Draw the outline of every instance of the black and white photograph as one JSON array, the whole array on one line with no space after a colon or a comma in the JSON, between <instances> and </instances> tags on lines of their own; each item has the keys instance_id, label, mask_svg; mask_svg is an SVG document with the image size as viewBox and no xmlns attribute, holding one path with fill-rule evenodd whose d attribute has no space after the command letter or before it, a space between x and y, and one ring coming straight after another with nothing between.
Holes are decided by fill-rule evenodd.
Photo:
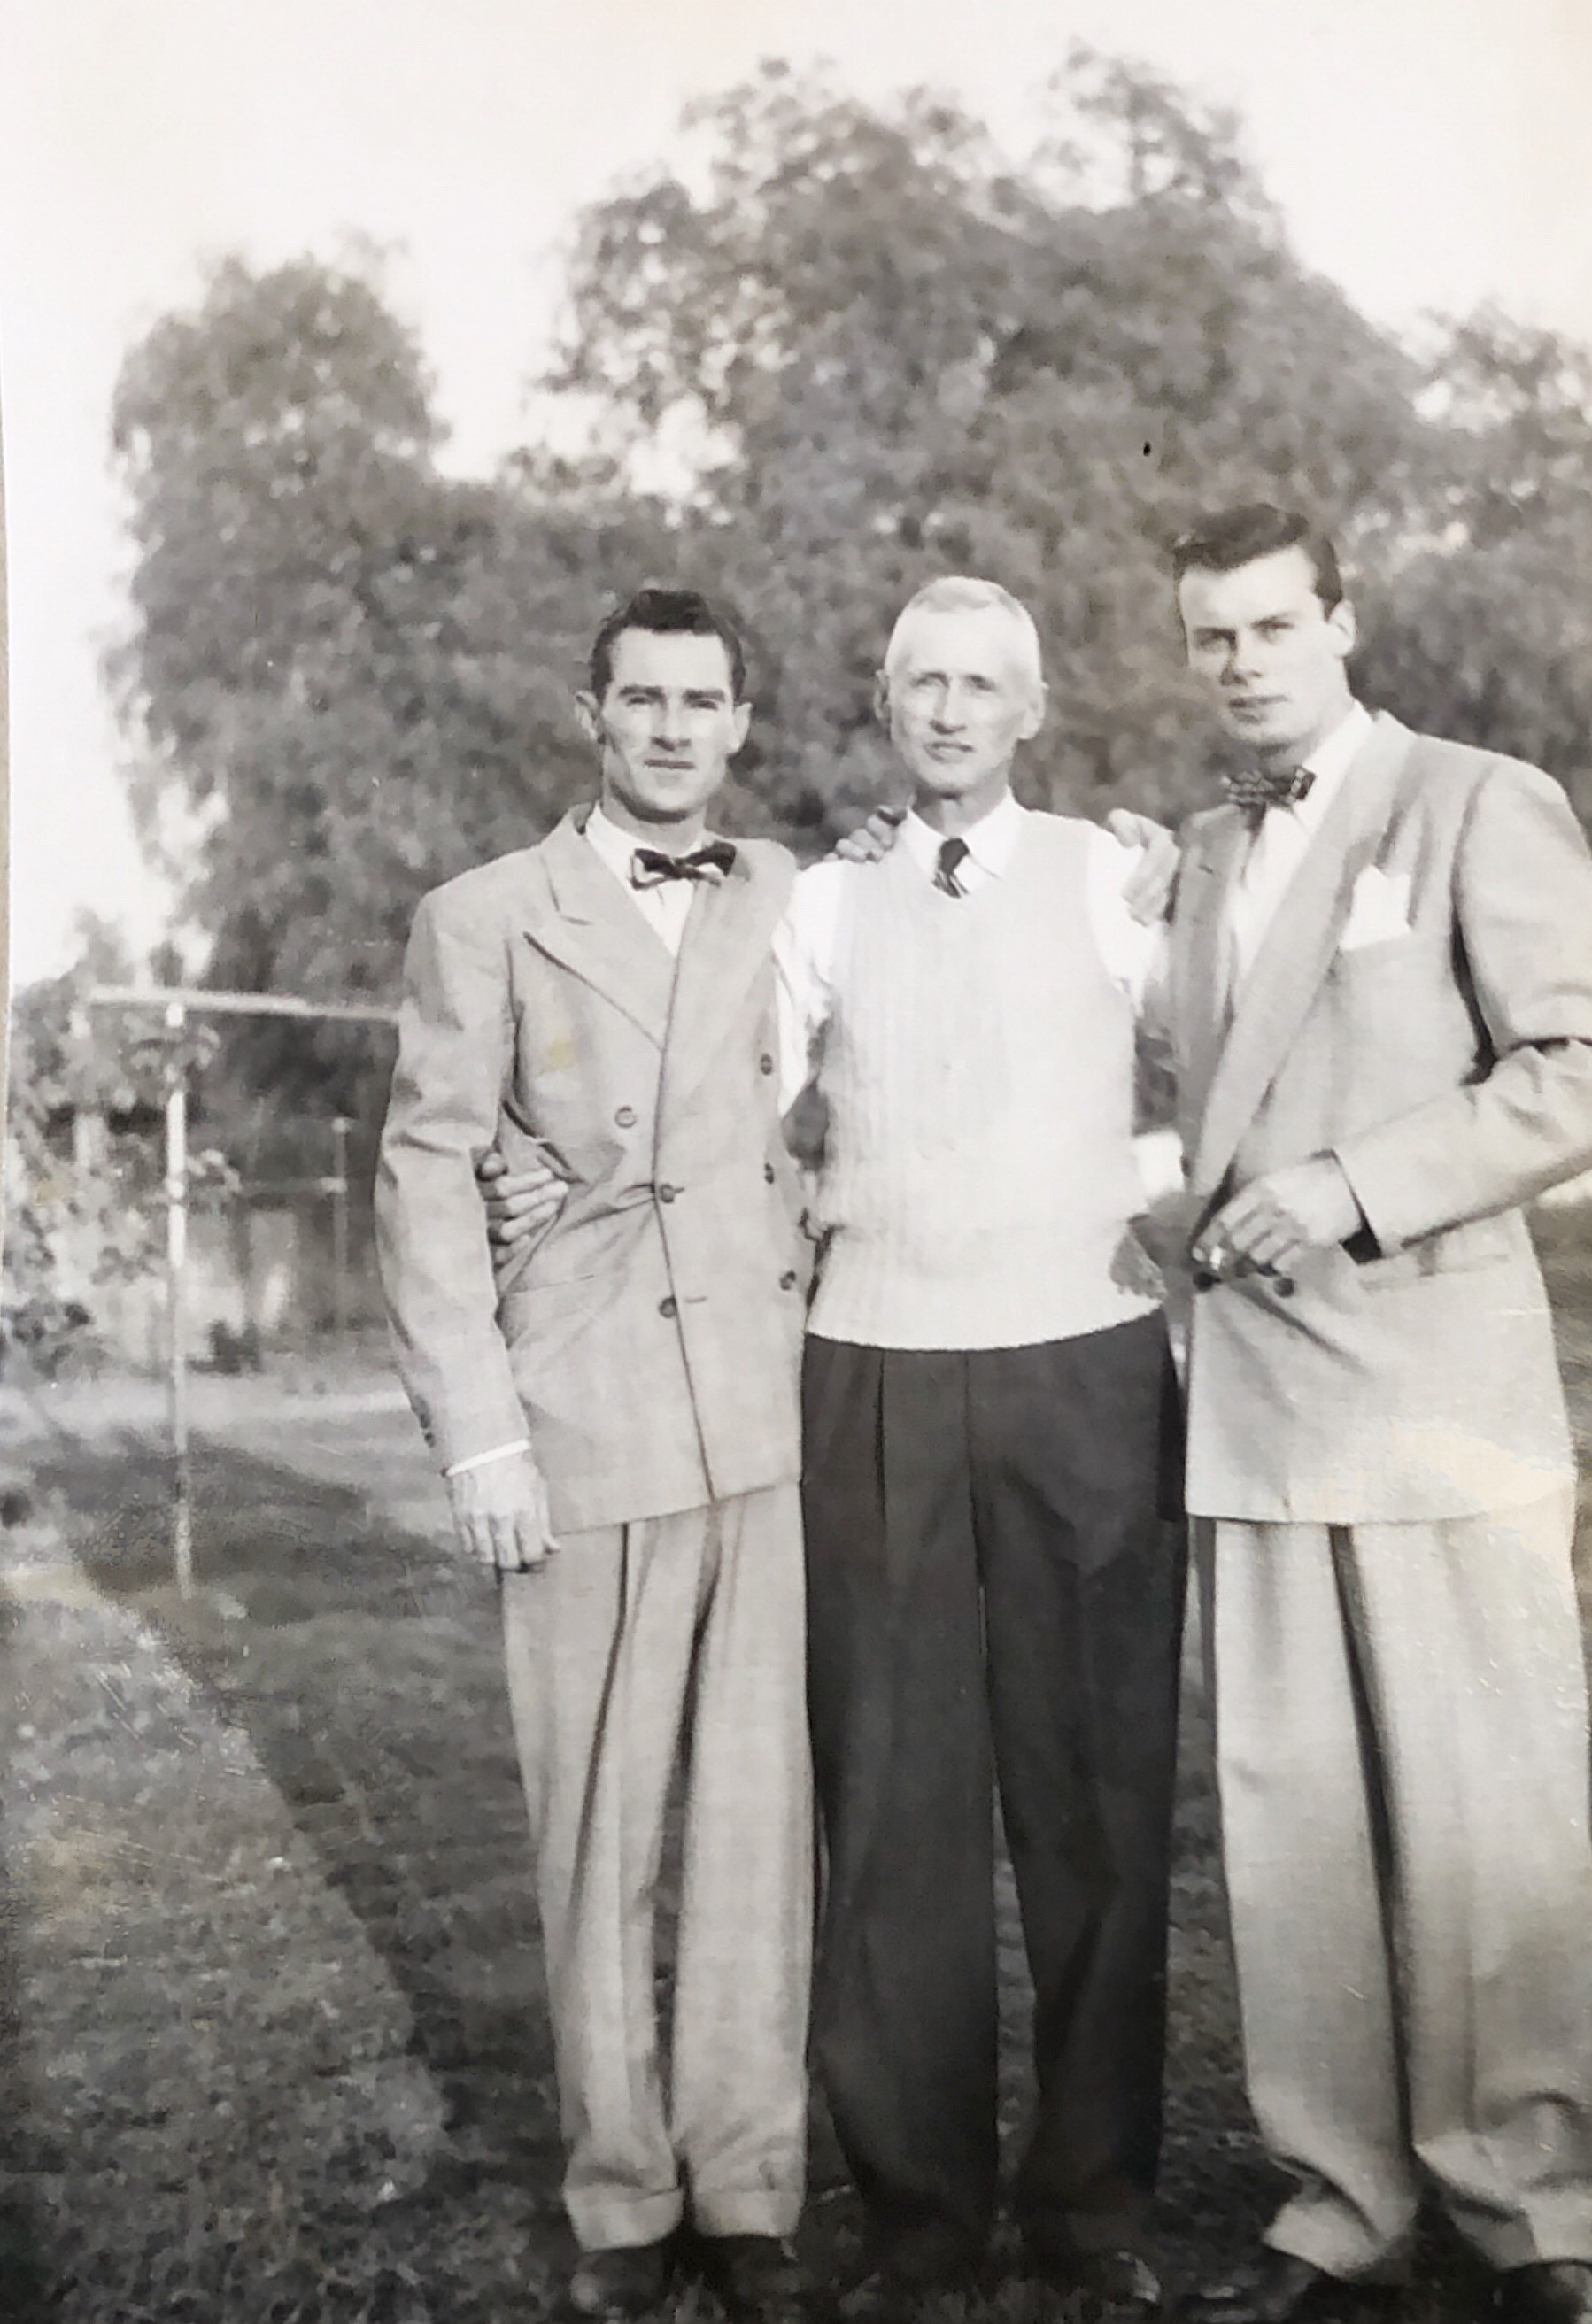
<instances>
[{"instance_id":1,"label":"black and white photograph","mask_svg":"<svg viewBox=\"0 0 1592 2324\"><path fill-rule=\"evenodd\" d=\"M1578 0L60 0L10 11L0 47L0 402L11 833L0 1412L0 2319L116 2324L1592 2324L1592 7Z\"/></svg>"}]
</instances>

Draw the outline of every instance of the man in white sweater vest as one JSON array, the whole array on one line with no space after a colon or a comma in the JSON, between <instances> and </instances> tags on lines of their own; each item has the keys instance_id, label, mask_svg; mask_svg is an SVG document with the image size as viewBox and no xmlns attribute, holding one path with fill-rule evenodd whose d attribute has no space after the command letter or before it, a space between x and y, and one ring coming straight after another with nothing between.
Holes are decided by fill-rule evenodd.
<instances>
[{"instance_id":1,"label":"man in white sweater vest","mask_svg":"<svg viewBox=\"0 0 1592 2324\"><path fill-rule=\"evenodd\" d=\"M827 862L802 874L777 945L794 1094L810 1063L828 1120L815 1199L822 1248L803 1368L803 1503L808 1551L810 1712L828 1868L813 2008L817 2061L868 2219L862 2269L842 2307L853 2318L912 2313L925 2292L969 2276L986 2246L996 2197L996 2009L991 1787L997 1781L1036 1992L1037 2114L1014 2192L1029 2264L1049 2279L1143 2311L1160 2294L1139 2244L1160 2144L1169 1840L1183 1576L1180 1531L1163 1521L1177 1447L1166 1335L1157 1303L1121 1264L1145 1194L1134 1144L1135 1003L1160 935L1136 923L1121 895L1132 858L1091 823L1024 811L1009 790L1014 752L1040 729L1045 706L1037 634L1023 607L991 583L947 579L918 593L892 635L879 698L914 794L898 844L878 862Z\"/></svg>"}]
</instances>

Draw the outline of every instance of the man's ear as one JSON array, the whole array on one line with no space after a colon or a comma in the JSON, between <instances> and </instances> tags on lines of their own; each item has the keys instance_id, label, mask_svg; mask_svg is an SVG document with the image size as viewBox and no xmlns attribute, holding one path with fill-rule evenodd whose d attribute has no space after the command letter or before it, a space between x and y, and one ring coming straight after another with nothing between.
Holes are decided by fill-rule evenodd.
<instances>
[{"instance_id":1,"label":"man's ear","mask_svg":"<svg viewBox=\"0 0 1592 2324\"><path fill-rule=\"evenodd\" d=\"M890 724L890 694L889 680L886 672L881 669L875 676L873 707L875 720L888 731Z\"/></svg>"},{"instance_id":2,"label":"man's ear","mask_svg":"<svg viewBox=\"0 0 1592 2324\"><path fill-rule=\"evenodd\" d=\"M1357 641L1357 621L1352 602L1347 598L1342 598L1327 613L1327 622L1333 632L1342 658L1346 660L1353 651Z\"/></svg>"},{"instance_id":3,"label":"man's ear","mask_svg":"<svg viewBox=\"0 0 1592 2324\"><path fill-rule=\"evenodd\" d=\"M730 756L737 754L745 745L747 738L753 706L749 700L744 700L735 705L732 714L732 729L735 738Z\"/></svg>"},{"instance_id":4,"label":"man's ear","mask_svg":"<svg viewBox=\"0 0 1592 2324\"><path fill-rule=\"evenodd\" d=\"M1025 713L1018 731L1018 739L1024 742L1032 738L1041 728L1048 712L1048 687L1041 680L1034 691L1030 706Z\"/></svg>"},{"instance_id":5,"label":"man's ear","mask_svg":"<svg viewBox=\"0 0 1592 2324\"><path fill-rule=\"evenodd\" d=\"M604 741L600 706L596 696L588 691L581 690L575 693L574 701L577 720L586 738L600 750Z\"/></svg>"}]
</instances>

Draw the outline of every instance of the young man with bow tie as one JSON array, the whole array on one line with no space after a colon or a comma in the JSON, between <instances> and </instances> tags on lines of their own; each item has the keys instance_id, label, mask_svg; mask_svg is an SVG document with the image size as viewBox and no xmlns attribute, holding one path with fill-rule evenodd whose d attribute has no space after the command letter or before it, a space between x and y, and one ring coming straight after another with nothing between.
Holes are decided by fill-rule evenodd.
<instances>
[{"instance_id":1,"label":"young man with bow tie","mask_svg":"<svg viewBox=\"0 0 1592 2324\"><path fill-rule=\"evenodd\" d=\"M446 1478L461 1545L500 1574L510 1698L533 1834L567 2166L563 2195L582 2253L567 2291L575 2315L625 2319L657 2305L685 2224L694 2230L703 2271L733 2319L784 2324L801 2311L805 2288L786 2245L803 2196L812 1876L796 1385L807 1270L780 1120L773 932L791 893L792 862L774 845L708 837L704 817L748 728L743 650L731 624L693 592L645 589L599 630L578 714L600 756L600 795L535 845L462 875L422 901L412 936L376 1203L381 1265L407 1388ZM513 1168L545 1157L561 1188L552 1222L494 1269L476 1170L494 1148ZM653 1985L653 1919L667 1792L683 1756L687 1792L670 2072L662 2068Z\"/></svg>"},{"instance_id":2,"label":"young man with bow tie","mask_svg":"<svg viewBox=\"0 0 1592 2324\"><path fill-rule=\"evenodd\" d=\"M1223 1833L1250 2095L1267 2148L1300 2181L1245 2280L1207 2291L1197 2312L1221 2324L1279 2324L1336 2312L1345 2279L1373 2280L1398 2264L1427 2190L1498 2274L1505 2324L1585 2324L1592 2314L1592 1854L1587 1837L1587 1708L1570 1554L1575 1476L1547 1305L1521 1204L1592 1162L1592 861L1559 787L1523 763L1416 733L1356 704L1346 669L1356 630L1331 545L1300 516L1260 505L1213 516L1178 544L1173 571L1189 662L1248 766L1186 835L1171 931L1169 1001L1194 1233L1186 1498L1197 1522L1213 1674Z\"/></svg>"}]
</instances>

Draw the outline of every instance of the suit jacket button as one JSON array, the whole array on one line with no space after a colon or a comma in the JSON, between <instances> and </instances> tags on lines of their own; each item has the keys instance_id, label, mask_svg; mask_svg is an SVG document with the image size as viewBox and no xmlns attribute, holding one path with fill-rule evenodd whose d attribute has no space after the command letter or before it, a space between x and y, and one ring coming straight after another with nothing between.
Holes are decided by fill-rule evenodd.
<instances>
[{"instance_id":1,"label":"suit jacket button","mask_svg":"<svg viewBox=\"0 0 1592 2324\"><path fill-rule=\"evenodd\" d=\"M764 1168L764 1182L773 1186L776 1182L776 1172L773 1163L765 1162Z\"/></svg>"},{"instance_id":2,"label":"suit jacket button","mask_svg":"<svg viewBox=\"0 0 1592 2324\"><path fill-rule=\"evenodd\" d=\"M782 1289L790 1290L796 1286L798 1280L797 1273L792 1270L788 1270L779 1278Z\"/></svg>"},{"instance_id":3,"label":"suit jacket button","mask_svg":"<svg viewBox=\"0 0 1592 2324\"><path fill-rule=\"evenodd\" d=\"M659 1303L659 1314L666 1319L673 1319L678 1312L676 1299L671 1296L667 1296Z\"/></svg>"},{"instance_id":4,"label":"suit jacket button","mask_svg":"<svg viewBox=\"0 0 1592 2324\"><path fill-rule=\"evenodd\" d=\"M615 1116L616 1124L622 1129L628 1129L635 1126L637 1116L634 1109L628 1105L621 1105L616 1111Z\"/></svg>"},{"instance_id":5,"label":"suit jacket button","mask_svg":"<svg viewBox=\"0 0 1592 2324\"><path fill-rule=\"evenodd\" d=\"M773 1056L765 1052L759 1057L759 1070L764 1076L772 1075L774 1070L774 1061Z\"/></svg>"},{"instance_id":6,"label":"suit jacket button","mask_svg":"<svg viewBox=\"0 0 1592 2324\"><path fill-rule=\"evenodd\" d=\"M664 1204L671 1204L681 1190L670 1184L660 1184L656 1189L659 1201Z\"/></svg>"}]
</instances>

